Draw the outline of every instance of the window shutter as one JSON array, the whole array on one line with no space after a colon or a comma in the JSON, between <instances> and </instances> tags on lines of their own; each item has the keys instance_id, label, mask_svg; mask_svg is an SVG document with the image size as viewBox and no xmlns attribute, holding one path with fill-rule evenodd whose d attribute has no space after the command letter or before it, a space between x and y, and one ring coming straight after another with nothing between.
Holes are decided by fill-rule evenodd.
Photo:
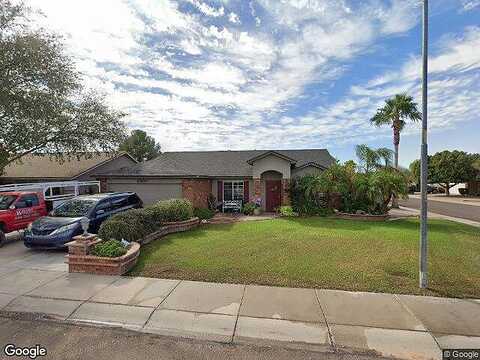
<instances>
[{"instance_id":1,"label":"window shutter","mask_svg":"<svg viewBox=\"0 0 480 360\"><path fill-rule=\"evenodd\" d=\"M217 183L217 201L223 201L223 182L219 180Z\"/></svg>"},{"instance_id":2,"label":"window shutter","mask_svg":"<svg viewBox=\"0 0 480 360\"><path fill-rule=\"evenodd\" d=\"M244 187L244 203L248 203L249 201L249 180L244 180L243 189Z\"/></svg>"}]
</instances>

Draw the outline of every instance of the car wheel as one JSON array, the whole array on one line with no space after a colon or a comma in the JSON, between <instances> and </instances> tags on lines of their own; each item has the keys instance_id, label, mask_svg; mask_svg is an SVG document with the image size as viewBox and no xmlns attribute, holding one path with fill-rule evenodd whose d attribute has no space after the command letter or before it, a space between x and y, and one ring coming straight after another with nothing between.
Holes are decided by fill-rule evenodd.
<instances>
[{"instance_id":1,"label":"car wheel","mask_svg":"<svg viewBox=\"0 0 480 360\"><path fill-rule=\"evenodd\" d=\"M1 229L0 232L0 248L4 245L6 241L6 237L4 232Z\"/></svg>"}]
</instances>

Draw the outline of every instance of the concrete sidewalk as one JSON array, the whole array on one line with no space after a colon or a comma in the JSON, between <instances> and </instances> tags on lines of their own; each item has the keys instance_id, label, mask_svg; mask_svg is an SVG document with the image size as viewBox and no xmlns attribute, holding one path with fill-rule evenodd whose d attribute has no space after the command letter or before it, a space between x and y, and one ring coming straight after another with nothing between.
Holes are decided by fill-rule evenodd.
<instances>
[{"instance_id":1,"label":"concrete sidewalk","mask_svg":"<svg viewBox=\"0 0 480 360\"><path fill-rule=\"evenodd\" d=\"M122 327L141 332L234 343L280 344L284 346L329 352L344 350L352 350L402 358L439 359L443 348L480 348L480 301L399 295L312 289L285 288L142 278L98 276L83 274L69 274L63 271L30 269L18 269L0 276L0 307L3 311L44 313L59 320Z\"/></svg>"}]
</instances>

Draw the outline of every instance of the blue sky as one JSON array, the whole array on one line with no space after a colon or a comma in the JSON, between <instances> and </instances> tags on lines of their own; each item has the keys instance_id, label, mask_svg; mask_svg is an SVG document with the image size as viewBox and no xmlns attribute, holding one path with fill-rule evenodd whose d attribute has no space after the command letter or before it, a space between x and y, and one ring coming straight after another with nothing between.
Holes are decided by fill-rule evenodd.
<instances>
[{"instance_id":1,"label":"blue sky","mask_svg":"<svg viewBox=\"0 0 480 360\"><path fill-rule=\"evenodd\" d=\"M127 112L126 123L131 128L141 128L156 138L165 151L179 150L327 148L340 160L354 159L354 145L364 143L374 147L392 147L391 129L371 127L368 120L387 97L406 91L420 104L421 1L415 0L154 0L71 1L31 0L26 3L41 11L35 20L41 25L63 34L87 85L103 91L112 105ZM429 142L430 152L456 148L479 153L480 123L478 114L480 107L480 0L431 0L430 99L429 109L430 131ZM407 166L419 153L420 127L412 124L403 131L400 147L400 163Z\"/></svg>"}]
</instances>

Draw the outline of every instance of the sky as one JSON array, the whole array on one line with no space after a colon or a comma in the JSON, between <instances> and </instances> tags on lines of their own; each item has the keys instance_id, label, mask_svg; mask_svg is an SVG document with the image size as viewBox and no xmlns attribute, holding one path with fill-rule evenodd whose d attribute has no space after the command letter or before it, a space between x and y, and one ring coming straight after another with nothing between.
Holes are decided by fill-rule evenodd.
<instances>
[{"instance_id":1,"label":"sky","mask_svg":"<svg viewBox=\"0 0 480 360\"><path fill-rule=\"evenodd\" d=\"M42 12L34 16L38 24L63 35L68 51L74 58L87 86L103 92L112 106L129 114L124 120L130 129L143 129L160 143L163 151L327 148L333 156L342 161L355 158L355 145L364 143L374 147L392 147L392 132L389 127L375 128L368 121L389 96L403 92L412 95L421 110L421 0L100 0L65 1L61 0L25 0L28 5ZM480 153L480 0L430 0L429 119L429 153L451 148ZM403 130L400 146L400 164L406 166L420 154L420 125L412 124Z\"/></svg>"}]
</instances>

